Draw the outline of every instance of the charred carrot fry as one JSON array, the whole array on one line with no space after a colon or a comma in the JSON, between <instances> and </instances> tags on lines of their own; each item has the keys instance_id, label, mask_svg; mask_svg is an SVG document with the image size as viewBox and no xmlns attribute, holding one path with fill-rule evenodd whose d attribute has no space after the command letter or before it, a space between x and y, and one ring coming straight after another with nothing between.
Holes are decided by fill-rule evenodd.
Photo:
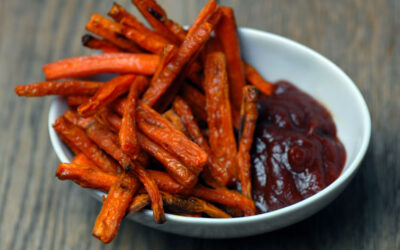
<instances>
[{"instance_id":1,"label":"charred carrot fry","mask_svg":"<svg viewBox=\"0 0 400 250\"><path fill-rule=\"evenodd\" d=\"M121 95L127 92L130 86L135 78L135 75L120 75L107 82L96 94L95 96L91 97L89 101L79 106L78 111L82 116L87 116L95 114L98 110L111 102L117 98Z\"/></svg>"},{"instance_id":2,"label":"charred carrot fry","mask_svg":"<svg viewBox=\"0 0 400 250\"><path fill-rule=\"evenodd\" d=\"M98 121L112 130L118 133L121 127L122 121L122 120L118 115L113 112L108 108L102 108L96 115L96 117ZM123 111L120 112L123 114Z\"/></svg>"},{"instance_id":3,"label":"charred carrot fry","mask_svg":"<svg viewBox=\"0 0 400 250\"><path fill-rule=\"evenodd\" d=\"M91 167L98 168L92 161L83 154L81 153L80 153L76 155L73 159L72 163L79 165L89 166Z\"/></svg>"},{"instance_id":4,"label":"charred carrot fry","mask_svg":"<svg viewBox=\"0 0 400 250\"><path fill-rule=\"evenodd\" d=\"M213 202L231 207L235 207L239 208L244 211L246 215L255 215L255 206L253 201L234 191L229 190L224 188L213 189L207 188L201 185L197 185L191 192L191 194L197 197Z\"/></svg>"},{"instance_id":5,"label":"charred carrot fry","mask_svg":"<svg viewBox=\"0 0 400 250\"><path fill-rule=\"evenodd\" d=\"M97 49L101 50L105 53L120 53L124 52L124 51L113 44L105 40L101 39L99 39L91 35L87 34L86 34L82 37L81 42L82 40L82 45L88 48L93 49Z\"/></svg>"},{"instance_id":6,"label":"charred carrot fry","mask_svg":"<svg viewBox=\"0 0 400 250\"><path fill-rule=\"evenodd\" d=\"M208 120L207 119L207 114L205 109L206 105L206 99L204 95L199 91L193 87L187 84L184 84L181 89L181 93L180 93L182 97L189 105L192 109L193 113L197 120L204 121Z\"/></svg>"},{"instance_id":7,"label":"charred carrot fry","mask_svg":"<svg viewBox=\"0 0 400 250\"><path fill-rule=\"evenodd\" d=\"M247 81L256 87L259 91L268 96L271 95L274 89L274 85L268 82L258 73L254 67L249 64L245 63L244 64L246 77Z\"/></svg>"},{"instance_id":8,"label":"charred carrot fry","mask_svg":"<svg viewBox=\"0 0 400 250\"><path fill-rule=\"evenodd\" d=\"M234 9L224 6L220 8L221 10L221 17L216 27L215 31L218 37L222 44L223 49L226 56L227 66L229 81L230 99L233 105L233 109L239 112L242 98L242 90L245 84L244 69L242 64L242 60L240 54L240 49L238 37L237 32L237 28L233 10Z\"/></svg>"},{"instance_id":9,"label":"charred carrot fry","mask_svg":"<svg viewBox=\"0 0 400 250\"><path fill-rule=\"evenodd\" d=\"M215 11L218 7L218 3L214 0L209 0L204 6L199 13L196 18L192 25L190 27L187 34L188 36L192 34L198 27L201 24L207 21L207 20Z\"/></svg>"},{"instance_id":10,"label":"charred carrot fry","mask_svg":"<svg viewBox=\"0 0 400 250\"><path fill-rule=\"evenodd\" d=\"M171 193L181 193L185 192L185 187L180 184L173 179L170 175L164 172L149 169L147 171L152 178L153 178L160 190L162 190Z\"/></svg>"},{"instance_id":11,"label":"charred carrot fry","mask_svg":"<svg viewBox=\"0 0 400 250\"><path fill-rule=\"evenodd\" d=\"M67 98L67 102L68 106L72 107L76 107L88 101L91 98L88 96L83 96L77 95L75 96L68 96Z\"/></svg>"},{"instance_id":12,"label":"charred carrot fry","mask_svg":"<svg viewBox=\"0 0 400 250\"><path fill-rule=\"evenodd\" d=\"M207 142L203 136L199 127L195 121L192 113L188 104L184 100L177 96L173 104L173 108L180 118L188 132L193 141L197 143L208 155L207 166L211 172L213 177L221 184L226 185L229 180L229 176L225 168L221 165L212 152Z\"/></svg>"},{"instance_id":13,"label":"charred carrot fry","mask_svg":"<svg viewBox=\"0 0 400 250\"><path fill-rule=\"evenodd\" d=\"M176 35L181 42L184 40L187 34L187 32L182 26L175 22L169 19L165 22L164 21L165 26L174 34Z\"/></svg>"},{"instance_id":14,"label":"charred carrot fry","mask_svg":"<svg viewBox=\"0 0 400 250\"><path fill-rule=\"evenodd\" d=\"M70 58L47 64L42 67L47 80L53 80L63 78L81 77L104 73L133 73L147 75L153 74L159 62L159 58L157 55L124 53L106 53L108 54L103 54Z\"/></svg>"},{"instance_id":15,"label":"charred carrot fry","mask_svg":"<svg viewBox=\"0 0 400 250\"><path fill-rule=\"evenodd\" d=\"M173 109L170 109L163 113L163 117L164 117L170 122L171 122L176 129L180 131L186 135L188 135L184 125L181 120L179 116L177 115Z\"/></svg>"},{"instance_id":16,"label":"charred carrot fry","mask_svg":"<svg viewBox=\"0 0 400 250\"><path fill-rule=\"evenodd\" d=\"M75 95L93 95L100 88L106 83L102 82L86 81L71 80L66 81L51 81L35 83L24 85L20 85L14 88L15 91L18 96L33 97L39 97L49 95L62 95L66 96Z\"/></svg>"},{"instance_id":17,"label":"charred carrot fry","mask_svg":"<svg viewBox=\"0 0 400 250\"><path fill-rule=\"evenodd\" d=\"M131 27L125 26L123 26L121 30L122 34L139 45L139 46L147 51L157 54L161 53L166 44L165 42L161 41L152 35L152 33L146 33Z\"/></svg>"},{"instance_id":18,"label":"charred carrot fry","mask_svg":"<svg viewBox=\"0 0 400 250\"><path fill-rule=\"evenodd\" d=\"M118 176L108 174L100 170L96 167L72 163L73 164L64 163L60 163L56 173L57 178L61 180L72 180L77 184L84 188L89 188L99 190L104 192L108 192L111 186L117 180Z\"/></svg>"},{"instance_id":19,"label":"charred carrot fry","mask_svg":"<svg viewBox=\"0 0 400 250\"><path fill-rule=\"evenodd\" d=\"M174 157L160 146L152 141L144 135L138 132L138 137L141 148L162 163L169 174L173 178L179 183L188 189L192 188L196 184L197 180L197 175L192 172Z\"/></svg>"},{"instance_id":20,"label":"charred carrot fry","mask_svg":"<svg viewBox=\"0 0 400 250\"><path fill-rule=\"evenodd\" d=\"M131 176L126 173L122 173L120 177L117 180L112 186L103 204L103 206L96 220L93 230L92 234L104 243L109 243L116 235L119 229L120 223L125 216L128 208L132 201L134 193L135 193L139 186L139 184L135 177Z\"/></svg>"},{"instance_id":21,"label":"charred carrot fry","mask_svg":"<svg viewBox=\"0 0 400 250\"><path fill-rule=\"evenodd\" d=\"M136 44L126 38L121 32L121 25L110 20L96 13L94 13L86 25L86 30L87 30L97 35L114 44L118 47L129 52L138 53L142 51L136 46Z\"/></svg>"},{"instance_id":22,"label":"charred carrot fry","mask_svg":"<svg viewBox=\"0 0 400 250\"><path fill-rule=\"evenodd\" d=\"M189 61L195 57L195 55L204 44L206 40L209 36L212 30L212 26L207 23L203 23L195 30L191 36L188 36L179 48L177 53L165 67L157 78L153 78L151 82L150 86L143 96L142 99L145 103L151 106L155 105L160 98L167 90L171 86L172 82L176 79L178 75Z\"/></svg>"},{"instance_id":23,"label":"charred carrot fry","mask_svg":"<svg viewBox=\"0 0 400 250\"><path fill-rule=\"evenodd\" d=\"M143 209L145 207L150 204L150 199L148 194L137 194L133 199L130 205L128 210L128 214L134 213L139 211Z\"/></svg>"},{"instance_id":24,"label":"charred carrot fry","mask_svg":"<svg viewBox=\"0 0 400 250\"><path fill-rule=\"evenodd\" d=\"M252 200L251 189L251 185L250 166L251 168L250 152L253 142L253 136L256 125L258 115L257 102L258 96L258 92L256 88L252 86L245 86L243 90L243 100L241 110L241 121L242 127L239 134L240 139L238 155L238 165L239 175L241 183L241 190L243 195Z\"/></svg>"},{"instance_id":25,"label":"charred carrot fry","mask_svg":"<svg viewBox=\"0 0 400 250\"><path fill-rule=\"evenodd\" d=\"M207 154L197 145L188 139L184 134L179 131L167 120L154 110L147 106L146 104L139 102L139 105L137 109L137 120L138 128L147 136L181 161L186 166L191 169L197 169L201 172L207 160Z\"/></svg>"},{"instance_id":26,"label":"charred carrot fry","mask_svg":"<svg viewBox=\"0 0 400 250\"><path fill-rule=\"evenodd\" d=\"M178 44L181 42L179 37L177 37L174 33L169 30L167 26L164 25L164 21L168 19L166 14L164 10L153 0L132 0L133 3L138 9L155 31L170 41L174 44Z\"/></svg>"},{"instance_id":27,"label":"charred carrot fry","mask_svg":"<svg viewBox=\"0 0 400 250\"><path fill-rule=\"evenodd\" d=\"M132 22L139 23L142 28L142 29L147 30L149 29L141 23L138 19L127 11L126 11L124 7L115 2L114 1L113 5L107 14L109 16L119 23L121 22L123 18L126 18L132 21Z\"/></svg>"},{"instance_id":28,"label":"charred carrot fry","mask_svg":"<svg viewBox=\"0 0 400 250\"><path fill-rule=\"evenodd\" d=\"M119 133L119 139L122 151L126 154L130 156L131 158L136 159L140 153L140 149L137 142L136 131L136 117L135 119L137 101L141 93L148 85L148 79L143 76L137 76L134 80L130 87L127 102L124 108L124 114L123 114L121 127Z\"/></svg>"},{"instance_id":29,"label":"charred carrot fry","mask_svg":"<svg viewBox=\"0 0 400 250\"><path fill-rule=\"evenodd\" d=\"M117 174L120 170L117 164L104 153L101 149L97 147L81 129L68 121L63 117L59 117L54 124L54 128L58 134L60 134L66 138L77 148L84 154L100 168L104 171L108 173Z\"/></svg>"},{"instance_id":30,"label":"charred carrot fry","mask_svg":"<svg viewBox=\"0 0 400 250\"><path fill-rule=\"evenodd\" d=\"M228 89L228 82L227 78L225 57L222 52L213 52L206 56L204 88L206 99L207 120L209 131L209 141L212 152L225 168L229 176L229 181L232 182L236 179L236 141L234 135Z\"/></svg>"},{"instance_id":31,"label":"charred carrot fry","mask_svg":"<svg viewBox=\"0 0 400 250\"><path fill-rule=\"evenodd\" d=\"M171 42L159 34L150 29L145 26L138 20L134 20L130 18L126 17L124 17L120 22L122 26L125 26L133 28L152 37L160 42L167 44L170 44Z\"/></svg>"}]
</instances>

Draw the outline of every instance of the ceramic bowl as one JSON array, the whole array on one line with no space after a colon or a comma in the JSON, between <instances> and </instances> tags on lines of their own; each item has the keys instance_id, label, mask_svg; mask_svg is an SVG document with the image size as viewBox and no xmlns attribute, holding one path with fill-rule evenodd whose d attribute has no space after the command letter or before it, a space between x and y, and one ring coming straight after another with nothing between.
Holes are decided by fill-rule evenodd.
<instances>
[{"instance_id":1,"label":"ceramic bowl","mask_svg":"<svg viewBox=\"0 0 400 250\"><path fill-rule=\"evenodd\" d=\"M196 218L185 217L171 214L166 214L167 222L161 225L155 224L152 215L152 211L147 210L128 216L129 219L150 227L167 232L188 236L206 238L226 238L241 237L259 234L275 230L290 225L306 218L320 210L340 194L355 174L366 152L369 143L371 128L370 115L366 104L360 92L352 80L339 68L335 64L316 52L298 43L283 37L266 32L245 28L240 28L239 33L243 58L257 69L268 81L287 80L315 98L330 110L337 127L338 136L344 145L347 155L344 168L340 176L328 187L316 194L302 201L287 207L267 213L248 217L226 219ZM65 99L56 96L51 105L48 119L50 137L53 147L61 162L71 162L72 154L62 142L53 129L52 125L57 117L63 114L67 107ZM101 193L96 191L88 190L101 202Z\"/></svg>"}]
</instances>

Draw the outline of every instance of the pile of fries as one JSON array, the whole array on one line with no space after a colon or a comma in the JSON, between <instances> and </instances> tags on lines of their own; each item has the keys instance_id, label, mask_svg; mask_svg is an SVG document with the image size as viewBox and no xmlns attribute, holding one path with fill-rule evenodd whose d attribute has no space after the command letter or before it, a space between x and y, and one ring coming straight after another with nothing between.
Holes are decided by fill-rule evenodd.
<instances>
[{"instance_id":1,"label":"pile of fries","mask_svg":"<svg viewBox=\"0 0 400 250\"><path fill-rule=\"evenodd\" d=\"M218 5L214 0L209 0L188 30L171 20L160 6L153 0L133 0L133 4L138 8L152 28L148 28L115 2L108 14L113 20L94 13L86 25L87 30L97 36L83 35L83 46L104 52L96 55L70 58L42 66L47 81L15 87L15 92L20 96L33 97L51 95L63 95L71 108L55 121L54 130L75 155L72 163L60 163L55 175L61 180L70 180L85 188L100 190L107 194L94 226L93 235L106 244L116 236L121 221L126 215L151 206L156 223L163 223L165 219L164 211L184 216L223 218L254 215L256 211L251 193L250 154L257 117L257 99L260 92L268 96L273 90L273 85L265 81L253 67L243 62L241 58L235 18L232 8ZM78 79L101 73L116 73L115 77L106 83Z\"/></svg>"}]
</instances>

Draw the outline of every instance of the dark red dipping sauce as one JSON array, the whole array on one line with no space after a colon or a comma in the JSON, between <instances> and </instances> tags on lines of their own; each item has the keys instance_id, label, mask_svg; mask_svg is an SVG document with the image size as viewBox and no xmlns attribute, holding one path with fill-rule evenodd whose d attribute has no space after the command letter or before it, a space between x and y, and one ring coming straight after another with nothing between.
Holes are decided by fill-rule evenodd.
<instances>
[{"instance_id":1,"label":"dark red dipping sauce","mask_svg":"<svg viewBox=\"0 0 400 250\"><path fill-rule=\"evenodd\" d=\"M314 99L288 82L281 81L277 83L274 92L271 96L261 96L259 100L259 116L255 133L252 151L252 172L253 198L259 213L263 213L281 208L298 202L322 190L336 179L340 174L344 166L346 155L344 147L336 135L336 127L328 110Z\"/></svg>"}]
</instances>

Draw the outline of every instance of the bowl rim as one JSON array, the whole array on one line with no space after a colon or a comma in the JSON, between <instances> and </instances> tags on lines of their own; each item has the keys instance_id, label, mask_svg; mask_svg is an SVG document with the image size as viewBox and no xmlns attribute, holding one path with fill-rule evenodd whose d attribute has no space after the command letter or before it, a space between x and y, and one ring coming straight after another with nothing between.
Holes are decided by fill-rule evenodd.
<instances>
[{"instance_id":1,"label":"bowl rim","mask_svg":"<svg viewBox=\"0 0 400 250\"><path fill-rule=\"evenodd\" d=\"M321 63L325 64L342 77L349 83L352 94L360 105L361 111L362 123L365 127L360 148L352 162L350 162L348 168L342 171L338 178L327 187L315 194L301 201L283 208L269 212L246 217L241 217L225 219L217 218L205 218L187 217L166 213L166 219L177 223L225 225L256 222L271 219L275 217L287 215L300 210L309 206L318 200L337 189L347 181L358 169L363 158L367 151L371 135L371 119L368 107L360 91L350 77L334 63L322 55L308 47L288 38L268 32L246 27L239 27L239 32L248 35L262 37L262 39L285 43L289 46L293 47L297 50L302 50L313 57ZM52 113L56 113L55 104L60 101L60 97L54 97L50 105L48 121L49 134L52 145L58 157L61 162L70 162L63 149L57 140L58 136L53 128L53 121L51 121ZM101 192L89 189L88 191L98 200L101 200ZM152 210L146 209L146 210L138 212L152 217Z\"/></svg>"}]
</instances>

